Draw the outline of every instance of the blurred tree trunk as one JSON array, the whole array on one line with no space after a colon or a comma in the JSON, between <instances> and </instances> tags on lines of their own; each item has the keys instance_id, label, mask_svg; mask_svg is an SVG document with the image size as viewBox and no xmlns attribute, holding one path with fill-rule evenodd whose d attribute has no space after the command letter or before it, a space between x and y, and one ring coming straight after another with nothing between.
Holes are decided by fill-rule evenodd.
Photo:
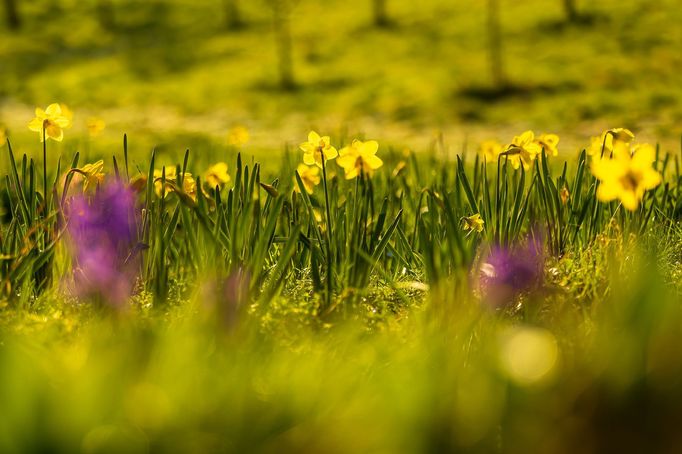
<instances>
[{"instance_id":1,"label":"blurred tree trunk","mask_svg":"<svg viewBox=\"0 0 682 454\"><path fill-rule=\"evenodd\" d=\"M96 10L98 21L101 27L108 30L111 30L115 28L115 14L114 7L111 0L98 0L96 6Z\"/></svg>"},{"instance_id":2,"label":"blurred tree trunk","mask_svg":"<svg viewBox=\"0 0 682 454\"><path fill-rule=\"evenodd\" d=\"M243 24L241 17L238 0L225 0L225 10L226 26L228 30L235 30L241 28Z\"/></svg>"},{"instance_id":3,"label":"blurred tree trunk","mask_svg":"<svg viewBox=\"0 0 682 454\"><path fill-rule=\"evenodd\" d=\"M577 20L579 15L578 14L576 3L576 0L563 0L564 10L568 21L573 22Z\"/></svg>"},{"instance_id":4,"label":"blurred tree trunk","mask_svg":"<svg viewBox=\"0 0 682 454\"><path fill-rule=\"evenodd\" d=\"M272 3L273 9L273 21L277 51L280 87L285 90L290 90L294 88L295 84L293 72L292 41L290 22L290 9L287 0L276 0Z\"/></svg>"},{"instance_id":5,"label":"blurred tree trunk","mask_svg":"<svg viewBox=\"0 0 682 454\"><path fill-rule=\"evenodd\" d=\"M15 0L4 0L5 6L6 18L7 24L10 29L15 30L20 29L21 23L17 7Z\"/></svg>"},{"instance_id":6,"label":"blurred tree trunk","mask_svg":"<svg viewBox=\"0 0 682 454\"><path fill-rule=\"evenodd\" d=\"M505 87L507 82L504 72L501 27L499 12L499 0L488 0L488 14L487 21L490 67L493 83L496 88L501 89Z\"/></svg>"},{"instance_id":7,"label":"blurred tree trunk","mask_svg":"<svg viewBox=\"0 0 682 454\"><path fill-rule=\"evenodd\" d=\"M383 27L388 26L389 22L386 5L386 0L373 0L373 5L374 25L378 27Z\"/></svg>"}]
</instances>

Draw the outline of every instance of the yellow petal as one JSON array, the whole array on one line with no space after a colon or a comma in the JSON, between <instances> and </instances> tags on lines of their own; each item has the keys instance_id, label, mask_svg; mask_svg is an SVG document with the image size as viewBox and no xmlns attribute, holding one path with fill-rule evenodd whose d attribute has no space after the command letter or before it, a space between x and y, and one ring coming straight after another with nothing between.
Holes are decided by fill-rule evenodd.
<instances>
[{"instance_id":1,"label":"yellow petal","mask_svg":"<svg viewBox=\"0 0 682 454\"><path fill-rule=\"evenodd\" d=\"M621 141L628 143L632 141L635 137L633 133L629 129L623 128L613 128L607 132L612 136L613 136L614 140Z\"/></svg>"},{"instance_id":2,"label":"yellow petal","mask_svg":"<svg viewBox=\"0 0 682 454\"><path fill-rule=\"evenodd\" d=\"M305 153L303 157L303 162L307 165L314 165L316 164L316 160L313 154L311 153Z\"/></svg>"},{"instance_id":3,"label":"yellow petal","mask_svg":"<svg viewBox=\"0 0 682 454\"><path fill-rule=\"evenodd\" d=\"M353 155L349 154L345 154L345 155L340 156L336 161L338 165L345 169L349 169L355 166L355 163L357 159L357 157Z\"/></svg>"},{"instance_id":4,"label":"yellow petal","mask_svg":"<svg viewBox=\"0 0 682 454\"><path fill-rule=\"evenodd\" d=\"M43 120L39 118L35 118L28 124L28 128L33 131L40 132L42 133L43 124Z\"/></svg>"},{"instance_id":5,"label":"yellow petal","mask_svg":"<svg viewBox=\"0 0 682 454\"><path fill-rule=\"evenodd\" d=\"M621 185L614 181L606 181L599 185L597 192L597 199L604 202L608 202L616 199L623 190Z\"/></svg>"},{"instance_id":6,"label":"yellow petal","mask_svg":"<svg viewBox=\"0 0 682 454\"><path fill-rule=\"evenodd\" d=\"M534 134L532 130L528 130L521 134L521 135L514 138L514 144L520 146L526 145L527 144L533 142L534 138Z\"/></svg>"},{"instance_id":7,"label":"yellow petal","mask_svg":"<svg viewBox=\"0 0 682 454\"><path fill-rule=\"evenodd\" d=\"M46 127L45 132L47 137L51 138L56 141L62 141L63 137L63 130L59 126L51 124L50 124Z\"/></svg>"},{"instance_id":8,"label":"yellow petal","mask_svg":"<svg viewBox=\"0 0 682 454\"><path fill-rule=\"evenodd\" d=\"M50 117L54 117L61 116L62 114L62 110L59 104L57 103L52 103L46 108L45 113Z\"/></svg>"},{"instance_id":9,"label":"yellow petal","mask_svg":"<svg viewBox=\"0 0 682 454\"><path fill-rule=\"evenodd\" d=\"M371 140L361 144L359 148L360 153L365 154L373 155L377 153L379 145L377 141Z\"/></svg>"},{"instance_id":10,"label":"yellow petal","mask_svg":"<svg viewBox=\"0 0 682 454\"><path fill-rule=\"evenodd\" d=\"M364 158L363 158L369 167L373 170L375 170L379 168L383 165L383 161L378 157L375 155L371 155Z\"/></svg>"},{"instance_id":11,"label":"yellow petal","mask_svg":"<svg viewBox=\"0 0 682 454\"><path fill-rule=\"evenodd\" d=\"M614 180L623 177L627 172L627 165L615 160L606 158L600 159L593 160L591 168L593 175L598 179L602 181Z\"/></svg>"},{"instance_id":12,"label":"yellow petal","mask_svg":"<svg viewBox=\"0 0 682 454\"><path fill-rule=\"evenodd\" d=\"M635 147L634 154L632 158L632 167L639 169L645 169L650 168L655 161L655 151L654 147L648 144L642 144Z\"/></svg>"},{"instance_id":13,"label":"yellow petal","mask_svg":"<svg viewBox=\"0 0 682 454\"><path fill-rule=\"evenodd\" d=\"M556 146L560 140L558 135L554 134L543 134L540 138L541 141L549 145Z\"/></svg>"},{"instance_id":14,"label":"yellow petal","mask_svg":"<svg viewBox=\"0 0 682 454\"><path fill-rule=\"evenodd\" d=\"M310 131L308 135L308 142L315 145L319 143L320 139L320 136L314 131Z\"/></svg>"},{"instance_id":15,"label":"yellow petal","mask_svg":"<svg viewBox=\"0 0 682 454\"><path fill-rule=\"evenodd\" d=\"M656 187L661 183L662 179L661 174L653 169L649 168L651 169L645 170L642 174L642 179L640 183L640 186L645 189L652 189Z\"/></svg>"},{"instance_id":16,"label":"yellow petal","mask_svg":"<svg viewBox=\"0 0 682 454\"><path fill-rule=\"evenodd\" d=\"M526 144L524 147L525 150L534 157L536 155L540 155L542 151L542 146L537 143L533 142Z\"/></svg>"},{"instance_id":17,"label":"yellow petal","mask_svg":"<svg viewBox=\"0 0 682 454\"><path fill-rule=\"evenodd\" d=\"M348 180L356 178L359 174L359 170L357 167L353 166L353 167L349 169L344 169L346 170L345 174L345 178Z\"/></svg>"},{"instance_id":18,"label":"yellow petal","mask_svg":"<svg viewBox=\"0 0 682 454\"><path fill-rule=\"evenodd\" d=\"M69 122L68 118L61 116L63 117L58 117L53 120L52 121L60 127L63 128L67 128L70 124L70 120Z\"/></svg>"},{"instance_id":19,"label":"yellow petal","mask_svg":"<svg viewBox=\"0 0 682 454\"><path fill-rule=\"evenodd\" d=\"M330 146L324 150L324 155L326 160L331 160L337 157L338 155L336 148Z\"/></svg>"},{"instance_id":20,"label":"yellow petal","mask_svg":"<svg viewBox=\"0 0 682 454\"><path fill-rule=\"evenodd\" d=\"M518 155L510 155L512 156L508 156L508 160L514 170L518 170L520 167L520 163L521 165L520 159Z\"/></svg>"},{"instance_id":21,"label":"yellow petal","mask_svg":"<svg viewBox=\"0 0 682 454\"><path fill-rule=\"evenodd\" d=\"M351 153L355 150L354 149L352 146L345 146L347 147L343 147L339 152L339 156L341 156L342 157Z\"/></svg>"},{"instance_id":22,"label":"yellow petal","mask_svg":"<svg viewBox=\"0 0 682 454\"><path fill-rule=\"evenodd\" d=\"M639 200L636 196L634 192L630 191L623 191L620 195L620 199L623 206L627 209L631 211L635 211L637 209L639 204Z\"/></svg>"}]
</instances>

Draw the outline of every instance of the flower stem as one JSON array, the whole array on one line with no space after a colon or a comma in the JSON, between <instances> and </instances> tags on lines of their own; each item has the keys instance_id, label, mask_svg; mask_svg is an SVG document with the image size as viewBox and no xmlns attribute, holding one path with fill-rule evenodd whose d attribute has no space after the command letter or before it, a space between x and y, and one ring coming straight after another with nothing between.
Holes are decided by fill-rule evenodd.
<instances>
[{"instance_id":1,"label":"flower stem","mask_svg":"<svg viewBox=\"0 0 682 454\"><path fill-rule=\"evenodd\" d=\"M42 129L43 137L43 191L44 203L45 207L44 215L47 216L48 204L48 200L47 177L47 165L46 158L47 160L46 145L46 129L44 124Z\"/></svg>"},{"instance_id":2,"label":"flower stem","mask_svg":"<svg viewBox=\"0 0 682 454\"><path fill-rule=\"evenodd\" d=\"M323 185L325 197L325 203L327 223L327 268L327 300L328 306L331 302L332 288L332 265L333 261L332 254L332 249L331 247L333 235L328 189L327 182L327 177L324 152L322 149L320 150L323 175Z\"/></svg>"}]
</instances>

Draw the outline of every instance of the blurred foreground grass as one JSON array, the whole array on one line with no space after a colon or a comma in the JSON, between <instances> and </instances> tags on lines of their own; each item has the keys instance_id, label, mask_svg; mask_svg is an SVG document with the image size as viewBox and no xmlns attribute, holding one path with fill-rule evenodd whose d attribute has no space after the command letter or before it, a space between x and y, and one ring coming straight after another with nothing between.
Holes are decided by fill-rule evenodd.
<instances>
[{"instance_id":1,"label":"blurred foreground grass","mask_svg":"<svg viewBox=\"0 0 682 454\"><path fill-rule=\"evenodd\" d=\"M498 316L475 303L462 289L446 285L431 289L429 297L415 299L415 306L398 322L394 315L382 316L380 323L368 324L373 311L347 319L310 324L311 318L295 311L288 298L271 304L288 308L287 323L272 311L265 317L247 316L230 326L219 323L198 294L162 314L139 308L119 318L104 317L56 298L37 313L3 312L0 353L0 449L5 452L464 452L560 453L585 452L676 452L682 445L677 423L682 415L682 361L677 351L682 335L679 277L679 252L682 239L678 231L673 237L656 232L638 244L604 236L587 253L575 255L550 271L555 290L510 318ZM662 258L667 249L673 250L672 262ZM665 285L662 276L673 277L675 285ZM646 243L647 253L638 252Z\"/></svg>"}]
</instances>

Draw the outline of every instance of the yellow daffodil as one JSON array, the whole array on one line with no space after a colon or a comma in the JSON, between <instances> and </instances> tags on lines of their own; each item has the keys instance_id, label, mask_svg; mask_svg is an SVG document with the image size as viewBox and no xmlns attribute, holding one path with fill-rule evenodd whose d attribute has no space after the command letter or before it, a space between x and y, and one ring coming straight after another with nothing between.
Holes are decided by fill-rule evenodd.
<instances>
[{"instance_id":1,"label":"yellow daffodil","mask_svg":"<svg viewBox=\"0 0 682 454\"><path fill-rule=\"evenodd\" d=\"M147 179L148 181L147 175L142 174L138 174L138 175L131 178L129 185L132 190L137 193L141 193L145 190L147 183Z\"/></svg>"},{"instance_id":2,"label":"yellow daffodil","mask_svg":"<svg viewBox=\"0 0 682 454\"><path fill-rule=\"evenodd\" d=\"M28 125L29 129L39 133L41 142L43 141L43 130L46 137L58 141L62 141L63 137L63 129L68 128L71 124L70 119L66 116L64 114L59 104L53 103L48 106L45 110L38 108L35 109L35 113L36 117Z\"/></svg>"},{"instance_id":3,"label":"yellow daffodil","mask_svg":"<svg viewBox=\"0 0 682 454\"><path fill-rule=\"evenodd\" d=\"M486 140L481 143L479 148L479 152L484 158L486 163L496 163L500 154L503 150L502 145L498 141L494 140Z\"/></svg>"},{"instance_id":4,"label":"yellow daffodil","mask_svg":"<svg viewBox=\"0 0 682 454\"><path fill-rule=\"evenodd\" d=\"M315 220L320 229L323 233L326 232L326 225L325 218L320 210L316 209L313 209L313 212Z\"/></svg>"},{"instance_id":5,"label":"yellow daffodil","mask_svg":"<svg viewBox=\"0 0 682 454\"><path fill-rule=\"evenodd\" d=\"M194 200L196 199L196 182L190 172L185 172L183 181L182 190ZM165 167L166 188L165 189L166 193L175 191L173 190L177 184L177 171L175 166ZM162 175L162 171L157 169L158 170L154 170L154 182L156 195L160 197L163 194L161 181Z\"/></svg>"},{"instance_id":6,"label":"yellow daffodil","mask_svg":"<svg viewBox=\"0 0 682 454\"><path fill-rule=\"evenodd\" d=\"M484 221L479 213L477 213L471 216L461 218L462 224L462 229L465 231L469 230L473 232L474 231L481 233L484 229Z\"/></svg>"},{"instance_id":7,"label":"yellow daffodil","mask_svg":"<svg viewBox=\"0 0 682 454\"><path fill-rule=\"evenodd\" d=\"M613 157L609 158L605 156L601 159L597 158L593 160L591 168L593 174L601 183L597 191L597 199L606 202L619 199L625 208L632 211L636 210L646 191L654 188L660 184L662 177L652 166L655 161L655 149L647 143L633 147L633 155L626 148L618 148L613 151Z\"/></svg>"},{"instance_id":8,"label":"yellow daffodil","mask_svg":"<svg viewBox=\"0 0 682 454\"><path fill-rule=\"evenodd\" d=\"M0 148L4 146L6 143L8 138L6 129L4 127L0 126Z\"/></svg>"},{"instance_id":9,"label":"yellow daffodil","mask_svg":"<svg viewBox=\"0 0 682 454\"><path fill-rule=\"evenodd\" d=\"M605 131L599 136L591 138L591 144L586 153L591 156L601 156L603 148L604 155L609 155L617 150L622 149L628 150L631 143L634 139L634 135L630 130L623 128L615 128Z\"/></svg>"},{"instance_id":10,"label":"yellow daffodil","mask_svg":"<svg viewBox=\"0 0 682 454\"><path fill-rule=\"evenodd\" d=\"M65 104L61 103L59 103L62 113L63 116L69 120L69 125L64 129L70 129L73 124L73 119L74 115L70 108Z\"/></svg>"},{"instance_id":11,"label":"yellow daffodil","mask_svg":"<svg viewBox=\"0 0 682 454\"><path fill-rule=\"evenodd\" d=\"M376 155L379 146L377 142L372 140L364 142L358 140L354 140L351 145L343 148L340 152L337 162L344 170L346 179L351 179L355 178L362 172L367 175L372 175L373 171L379 168L383 165L383 161Z\"/></svg>"},{"instance_id":12,"label":"yellow daffodil","mask_svg":"<svg viewBox=\"0 0 682 454\"><path fill-rule=\"evenodd\" d=\"M559 194L563 205L567 205L566 204L570 198L570 194L569 190L565 187L562 187Z\"/></svg>"},{"instance_id":13,"label":"yellow daffodil","mask_svg":"<svg viewBox=\"0 0 682 454\"><path fill-rule=\"evenodd\" d=\"M301 179L306 190L310 194L312 194L315 186L319 184L321 180L319 167L315 166L311 166L304 164L299 164L297 167L297 171ZM297 192L301 192L300 191L297 181L294 181L294 188Z\"/></svg>"},{"instance_id":14,"label":"yellow daffodil","mask_svg":"<svg viewBox=\"0 0 682 454\"><path fill-rule=\"evenodd\" d=\"M613 141L619 141L629 143L633 140L635 136L629 129L623 128L614 128L605 132L613 137Z\"/></svg>"},{"instance_id":15,"label":"yellow daffodil","mask_svg":"<svg viewBox=\"0 0 682 454\"><path fill-rule=\"evenodd\" d=\"M318 167L322 167L322 157L324 156L325 161L334 159L339 155L335 147L331 146L329 136L321 136L314 131L311 131L308 135L308 141L300 144L300 149L304 152L303 161L306 165L317 165Z\"/></svg>"},{"instance_id":16,"label":"yellow daffodil","mask_svg":"<svg viewBox=\"0 0 682 454\"><path fill-rule=\"evenodd\" d=\"M404 161L399 161L395 167L392 173L392 177L397 177L407 169L407 163Z\"/></svg>"},{"instance_id":17,"label":"yellow daffodil","mask_svg":"<svg viewBox=\"0 0 682 454\"><path fill-rule=\"evenodd\" d=\"M228 172L228 168L227 164L223 162L219 162L209 167L205 175L205 181L211 189L215 188L217 186L222 186L226 184L230 181L230 176Z\"/></svg>"},{"instance_id":18,"label":"yellow daffodil","mask_svg":"<svg viewBox=\"0 0 682 454\"><path fill-rule=\"evenodd\" d=\"M86 122L86 126L90 137L96 137L104 130L106 125L104 121L98 118L94 117L89 117Z\"/></svg>"},{"instance_id":19,"label":"yellow daffodil","mask_svg":"<svg viewBox=\"0 0 682 454\"><path fill-rule=\"evenodd\" d=\"M529 170L537 155L541 153L541 146L536 143L534 134L531 130L523 132L520 136L515 136L511 144L506 147L505 152L507 155L510 163L514 169L518 169L522 164L525 170Z\"/></svg>"},{"instance_id":20,"label":"yellow daffodil","mask_svg":"<svg viewBox=\"0 0 682 454\"><path fill-rule=\"evenodd\" d=\"M558 156L558 148L559 136L555 134L542 134L536 139L536 143L545 150L546 155L555 157Z\"/></svg>"},{"instance_id":21,"label":"yellow daffodil","mask_svg":"<svg viewBox=\"0 0 682 454\"><path fill-rule=\"evenodd\" d=\"M87 191L91 188L96 188L104 179L105 175L103 171L104 165L104 160L100 160L94 163L85 165L79 169L82 173L84 179L83 182L83 192Z\"/></svg>"},{"instance_id":22,"label":"yellow daffodil","mask_svg":"<svg viewBox=\"0 0 682 454\"><path fill-rule=\"evenodd\" d=\"M227 140L229 145L237 147L241 147L248 142L250 137L249 132L247 128L241 125L236 125L229 130Z\"/></svg>"}]
</instances>

